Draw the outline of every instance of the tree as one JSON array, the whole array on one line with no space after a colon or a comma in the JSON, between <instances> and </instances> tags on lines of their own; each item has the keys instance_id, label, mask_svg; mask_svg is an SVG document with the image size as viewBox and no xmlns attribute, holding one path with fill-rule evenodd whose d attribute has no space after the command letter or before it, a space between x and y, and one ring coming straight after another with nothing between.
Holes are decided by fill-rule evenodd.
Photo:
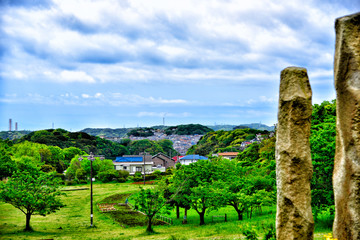
<instances>
[{"instance_id":1,"label":"tree","mask_svg":"<svg viewBox=\"0 0 360 240\"><path fill-rule=\"evenodd\" d=\"M16 169L16 165L15 161L12 160L9 153L8 152L4 147L0 146L0 180L3 178L10 177Z\"/></svg>"},{"instance_id":2,"label":"tree","mask_svg":"<svg viewBox=\"0 0 360 240\"><path fill-rule=\"evenodd\" d=\"M30 220L32 215L40 215L44 216L58 210L64 206L60 199L60 195L62 195L58 187L57 179L54 173L47 173L41 172L39 168L30 161L23 161L18 164L19 170L5 183L0 183L0 199L5 202L10 204L25 214L26 218L26 224L25 231L31 231Z\"/></svg>"},{"instance_id":3,"label":"tree","mask_svg":"<svg viewBox=\"0 0 360 240\"><path fill-rule=\"evenodd\" d=\"M167 202L167 201L163 196L163 194L160 188L148 189L144 190L142 187L138 195L135 200L136 204L135 207L140 211L146 214L148 221L146 232L150 233L154 232L152 228L152 223L153 219L163 208Z\"/></svg>"},{"instance_id":4,"label":"tree","mask_svg":"<svg viewBox=\"0 0 360 240\"><path fill-rule=\"evenodd\" d=\"M162 148L157 142L148 140L149 139L145 139L141 140L138 140L131 142L129 146L129 150L131 153L132 154L140 154L140 153L145 151L152 155L154 155L160 152L165 153Z\"/></svg>"},{"instance_id":5,"label":"tree","mask_svg":"<svg viewBox=\"0 0 360 240\"><path fill-rule=\"evenodd\" d=\"M222 173L216 163L205 160L201 160L186 166L183 166L179 169L175 171L174 177L172 179L172 186L178 186L181 182L185 182L183 187L176 198L173 198L180 204L186 202L199 214L200 225L206 224L204 218L206 211L216 210L224 205L222 199L218 197L221 195L221 190L217 183L220 178Z\"/></svg>"},{"instance_id":6,"label":"tree","mask_svg":"<svg viewBox=\"0 0 360 240\"><path fill-rule=\"evenodd\" d=\"M275 196L275 182L271 174L266 173L267 167L259 167L260 164L257 161L246 164L242 162L238 162L235 160L230 160L221 158L219 159L212 159L220 168L222 178L216 183L220 186L221 190L218 198L222 198L225 204L234 207L238 215L238 220L243 220L243 214L246 210L251 213L253 208L261 208L261 206L273 203ZM242 166L247 165L249 166Z\"/></svg>"},{"instance_id":7,"label":"tree","mask_svg":"<svg viewBox=\"0 0 360 240\"><path fill-rule=\"evenodd\" d=\"M312 122L310 140L311 151L313 167L313 175L311 183L312 205L315 211L315 218L317 211L324 207L328 207L334 204L334 200L332 182L331 176L334 168L335 144L336 140L336 103L334 99L332 102L324 101L320 105L316 104L313 107Z\"/></svg>"}]
</instances>

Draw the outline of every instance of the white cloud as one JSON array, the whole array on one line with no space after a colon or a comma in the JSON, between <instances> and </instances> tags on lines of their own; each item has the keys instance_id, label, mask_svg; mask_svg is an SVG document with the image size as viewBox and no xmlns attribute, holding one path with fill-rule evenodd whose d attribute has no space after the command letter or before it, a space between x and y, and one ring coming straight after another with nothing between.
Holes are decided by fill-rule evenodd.
<instances>
[{"instance_id":1,"label":"white cloud","mask_svg":"<svg viewBox=\"0 0 360 240\"><path fill-rule=\"evenodd\" d=\"M60 73L60 80L63 82L80 82L91 83L95 83L95 79L86 73L82 71L71 71L65 70Z\"/></svg>"}]
</instances>

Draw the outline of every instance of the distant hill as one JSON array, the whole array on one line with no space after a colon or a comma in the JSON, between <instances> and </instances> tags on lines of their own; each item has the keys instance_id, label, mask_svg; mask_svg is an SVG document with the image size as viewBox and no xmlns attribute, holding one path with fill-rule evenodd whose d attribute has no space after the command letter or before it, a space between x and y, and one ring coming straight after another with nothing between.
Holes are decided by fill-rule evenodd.
<instances>
[{"instance_id":1,"label":"distant hill","mask_svg":"<svg viewBox=\"0 0 360 240\"><path fill-rule=\"evenodd\" d=\"M238 126L236 125L209 125L206 127L208 127L214 130L215 131L222 130L226 131L230 131L234 129L234 127Z\"/></svg>"},{"instance_id":2,"label":"distant hill","mask_svg":"<svg viewBox=\"0 0 360 240\"><path fill-rule=\"evenodd\" d=\"M34 131L16 140L16 143L20 143L26 141L44 144L52 146L57 146L63 149L70 147L76 147L88 153L92 152L92 153L101 155L105 155L107 157L113 157L120 156L124 154L130 154L127 148L119 143L113 142L96 136L92 136L86 133L82 132L69 132L63 129L48 129L46 130Z\"/></svg>"},{"instance_id":3,"label":"distant hill","mask_svg":"<svg viewBox=\"0 0 360 240\"><path fill-rule=\"evenodd\" d=\"M103 137L110 138L127 138L129 134L134 135L129 132L131 132L138 136L146 133L150 136L151 135L148 129L159 129L165 131L166 134L170 135L174 134L181 135L194 135L196 134L203 135L211 131L217 131L219 130L230 131L234 129L250 128L260 130L274 131L274 126L270 127L266 125L259 123L250 123L252 124L230 125L212 125L206 126L199 124L191 124L172 126L165 126L161 125L153 126L149 128L119 128L115 129L107 128L86 128L80 131L93 136Z\"/></svg>"},{"instance_id":4,"label":"distant hill","mask_svg":"<svg viewBox=\"0 0 360 240\"><path fill-rule=\"evenodd\" d=\"M12 140L19 139L24 136L32 132L33 131L27 131L23 130L25 131L1 131L0 134L0 138L5 140L6 139Z\"/></svg>"},{"instance_id":5,"label":"distant hill","mask_svg":"<svg viewBox=\"0 0 360 240\"><path fill-rule=\"evenodd\" d=\"M204 135L209 132L211 132L214 130L206 126L198 124L188 124L186 125L181 125L168 127L165 131L166 134L169 135L174 135L172 134L181 135L196 135L196 134L200 135Z\"/></svg>"},{"instance_id":6,"label":"distant hill","mask_svg":"<svg viewBox=\"0 0 360 240\"><path fill-rule=\"evenodd\" d=\"M249 124L241 124L237 126L236 126L232 129L239 129L250 128L260 130L274 131L274 126L272 126L270 127L264 124L258 123L253 123Z\"/></svg>"},{"instance_id":7,"label":"distant hill","mask_svg":"<svg viewBox=\"0 0 360 240\"><path fill-rule=\"evenodd\" d=\"M251 141L256 138L256 134L261 133L259 134L264 134L268 135L268 131L259 130L255 129L247 128L242 129L238 129L230 131L219 130L217 131L208 133L200 139L198 143L190 148L186 154L197 154L205 156L211 154L221 152L228 152L226 151L235 152L239 152L246 147L241 144L246 141Z\"/></svg>"},{"instance_id":8,"label":"distant hill","mask_svg":"<svg viewBox=\"0 0 360 240\"><path fill-rule=\"evenodd\" d=\"M112 138L123 138L127 137L127 134L134 128L119 128L115 129L107 128L86 128L82 130L79 132L84 132L90 135L94 136Z\"/></svg>"}]
</instances>

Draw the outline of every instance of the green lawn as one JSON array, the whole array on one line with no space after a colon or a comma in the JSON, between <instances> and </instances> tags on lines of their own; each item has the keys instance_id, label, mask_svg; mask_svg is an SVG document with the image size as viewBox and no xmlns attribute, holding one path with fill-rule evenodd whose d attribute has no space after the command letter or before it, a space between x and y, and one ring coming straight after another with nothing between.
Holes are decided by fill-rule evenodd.
<instances>
[{"instance_id":1,"label":"green lawn","mask_svg":"<svg viewBox=\"0 0 360 240\"><path fill-rule=\"evenodd\" d=\"M117 223L115 223L109 215L105 213L100 213L94 204L94 223L96 227L90 229L90 201L89 190L81 190L77 191L66 191L67 196L62 197L66 206L59 211L51 214L45 217L39 216L33 216L31 222L34 232L23 232L25 225L25 215L10 204L0 203L0 239L80 239L84 240L89 239L245 239L241 233L242 229L253 228L257 230L262 240L264 232L275 220L275 207L264 208L262 214L256 213L251 220L246 218L242 221L237 221L237 216L235 211L230 207L223 208L218 211L208 213L205 219L206 225L199 227L199 218L196 212L192 211L188 211L188 224L184 225L181 223L183 215L183 210L181 210L181 219L176 219L175 210L171 211L170 217L174 220L174 225L158 226L154 226L154 230L158 233L153 235L145 235L145 227L122 227ZM94 203L100 202L107 197L119 193L132 193L139 190L139 186L127 183L112 183L104 184L96 183L94 186ZM332 231L331 230L322 228L315 235L315 239L325 239L323 235ZM217 219L215 223L212 223L212 215L224 215L226 212L228 216L228 222L223 222L221 218ZM88 185L64 187L67 189L89 187Z\"/></svg>"}]
</instances>

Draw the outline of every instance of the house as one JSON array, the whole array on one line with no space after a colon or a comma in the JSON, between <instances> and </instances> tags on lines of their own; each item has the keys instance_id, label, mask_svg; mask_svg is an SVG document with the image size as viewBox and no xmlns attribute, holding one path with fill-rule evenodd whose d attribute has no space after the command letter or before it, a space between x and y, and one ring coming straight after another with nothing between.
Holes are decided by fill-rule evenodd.
<instances>
[{"instance_id":1,"label":"house","mask_svg":"<svg viewBox=\"0 0 360 240\"><path fill-rule=\"evenodd\" d=\"M116 158L113 162L115 170L124 170L129 171L130 175L134 175L136 173L134 172L139 172L144 173L144 166L145 168L145 174L149 174L153 172L153 166L154 164L151 158L151 155L125 155L122 157L116 157ZM144 162L144 157L145 159L145 165Z\"/></svg>"},{"instance_id":2,"label":"house","mask_svg":"<svg viewBox=\"0 0 360 240\"><path fill-rule=\"evenodd\" d=\"M172 158L175 162L175 164L179 162L180 162L180 158L185 157L183 156L176 156Z\"/></svg>"},{"instance_id":3,"label":"house","mask_svg":"<svg viewBox=\"0 0 360 240\"><path fill-rule=\"evenodd\" d=\"M162 166L160 167L165 167L165 169L169 167L174 167L175 163L175 160L172 159L168 156L162 153L155 154L157 155L152 156L153 167L157 167Z\"/></svg>"},{"instance_id":4,"label":"house","mask_svg":"<svg viewBox=\"0 0 360 240\"><path fill-rule=\"evenodd\" d=\"M222 157L225 158L226 158L230 160L236 158L239 153L240 152L226 152L222 153L218 153L217 155Z\"/></svg>"},{"instance_id":5,"label":"house","mask_svg":"<svg viewBox=\"0 0 360 240\"><path fill-rule=\"evenodd\" d=\"M180 158L179 162L184 165L188 165L194 162L197 162L199 160L207 160L209 159L203 156L197 155L187 155L185 156L181 158Z\"/></svg>"}]
</instances>

